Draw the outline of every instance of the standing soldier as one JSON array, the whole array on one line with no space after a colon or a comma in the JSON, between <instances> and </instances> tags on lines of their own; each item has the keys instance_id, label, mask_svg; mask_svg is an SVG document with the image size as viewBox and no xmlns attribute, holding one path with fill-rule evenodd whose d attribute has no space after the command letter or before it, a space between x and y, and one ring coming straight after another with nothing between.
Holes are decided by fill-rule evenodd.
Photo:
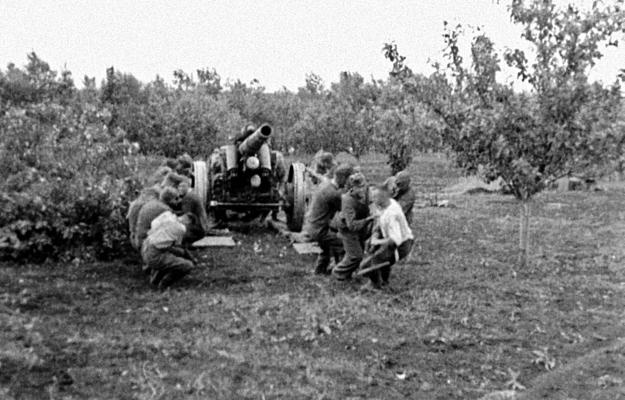
<instances>
[{"instance_id":1,"label":"standing soldier","mask_svg":"<svg viewBox=\"0 0 625 400\"><path fill-rule=\"evenodd\" d=\"M348 165L339 165L334 172L333 179L323 182L313 196L311 203L310 209L307 215L303 231L308 240L317 242L322 251L319 255L315 265L315 273L320 274L330 274L329 265L332 258L338 263L342 255L341 241L337 238L336 230L331 227L331 222L335 215L341 208L341 200L342 190L353 171L352 167Z\"/></svg>"},{"instance_id":2,"label":"standing soldier","mask_svg":"<svg viewBox=\"0 0 625 400\"><path fill-rule=\"evenodd\" d=\"M342 195L342 201L341 210L339 214L339 237L342 241L345 254L341 261L332 272L336 276L338 280L345 280L351 278L352 273L357 269L363 257L363 245L369 235L370 229L370 222L375 218L370 215L367 194L368 190L365 177L362 173L355 173L349 177L348 185L349 189L348 192Z\"/></svg>"}]
</instances>

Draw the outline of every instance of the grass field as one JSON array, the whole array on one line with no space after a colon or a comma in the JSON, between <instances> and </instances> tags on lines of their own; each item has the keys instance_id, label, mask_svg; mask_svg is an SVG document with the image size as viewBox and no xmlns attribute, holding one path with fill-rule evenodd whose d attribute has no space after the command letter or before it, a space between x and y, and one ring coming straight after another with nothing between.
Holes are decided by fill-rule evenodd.
<instances>
[{"instance_id":1,"label":"grass field","mask_svg":"<svg viewBox=\"0 0 625 400\"><path fill-rule=\"evenodd\" d=\"M625 399L625 191L614 185L603 192L543 193L533 203L531 264L525 268L515 266L519 208L512 198L493 194L455 197L451 201L455 208L421 208L415 213L416 250L409 261L393 269L390 288L380 292L361 292L362 281L341 283L311 274L313 257L297 255L280 235L256 225L234 233L241 246L196 254L204 263L194 275L173 289L162 293L149 289L135 260L107 263L0 267L0 399L477 399L499 390L517 390L523 399ZM413 162L416 191L430 194L457 181L459 174L442 158L427 156ZM387 172L382 160L365 161L364 172L378 180Z\"/></svg>"}]
</instances>

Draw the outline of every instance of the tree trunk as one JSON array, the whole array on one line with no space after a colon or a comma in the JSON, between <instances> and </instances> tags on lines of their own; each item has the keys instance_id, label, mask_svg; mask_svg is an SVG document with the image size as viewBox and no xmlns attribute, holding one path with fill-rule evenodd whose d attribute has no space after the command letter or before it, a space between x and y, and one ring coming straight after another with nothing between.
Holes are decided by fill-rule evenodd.
<instances>
[{"instance_id":1,"label":"tree trunk","mask_svg":"<svg viewBox=\"0 0 625 400\"><path fill-rule=\"evenodd\" d=\"M526 266L528 262L529 252L530 242L529 244L530 232L529 220L530 218L530 204L529 200L523 200L521 206L519 222L519 241L520 263L522 267Z\"/></svg>"}]
</instances>

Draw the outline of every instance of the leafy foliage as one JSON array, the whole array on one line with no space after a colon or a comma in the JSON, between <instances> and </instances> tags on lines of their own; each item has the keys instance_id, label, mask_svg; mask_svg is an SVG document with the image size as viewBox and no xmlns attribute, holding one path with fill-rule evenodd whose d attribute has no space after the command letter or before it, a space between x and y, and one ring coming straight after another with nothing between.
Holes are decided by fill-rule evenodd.
<instances>
[{"instance_id":1,"label":"leafy foliage","mask_svg":"<svg viewBox=\"0 0 625 400\"><path fill-rule=\"evenodd\" d=\"M551 1L514 1L510 9L513 21L524 26L523 36L533 47L536 61L530 65L525 53L519 49L505 52L505 62L517 69L519 78L531 85L531 92L516 92L512 86L499 83L496 78L500 61L493 42L482 32L474 37L471 46L471 66L466 66L458 42L463 33L462 26L446 27L444 32L446 65L435 64L435 73L427 78L413 73L406 65L394 44L385 45L385 55L393 64L392 76L421 103L427 105L445 124L441 140L457 155L457 164L470 173L481 172L488 181L502 177L517 198L525 201L546 187L547 183L562 176L585 171L592 165L616 158L625 138L623 131L615 128L621 101L621 90L617 80L610 88L589 81L587 73L601 55L600 44L618 45L614 37L623 31L624 13L619 6L601 8L596 2L590 11L583 12L572 6L560 11Z\"/></svg>"},{"instance_id":2,"label":"leafy foliage","mask_svg":"<svg viewBox=\"0 0 625 400\"><path fill-rule=\"evenodd\" d=\"M46 258L99 256L105 258L121 255L127 250L125 212L129 200L137 186L135 178L136 169L130 157L137 147L125 139L125 133L120 129L109 130L106 124L111 118L111 113L95 104L87 103L77 104L73 86L67 86L65 91L57 92L69 81L67 73L59 80L51 70L44 73L45 67L32 68L30 64L45 65L32 54L27 69L12 73L15 79L55 91L55 95L9 96L1 99L4 106L0 119L1 140L0 145L0 210L0 259L41 260ZM14 87L16 83L6 74L2 88ZM37 93L34 89L24 86L23 93Z\"/></svg>"},{"instance_id":3,"label":"leafy foliage","mask_svg":"<svg viewBox=\"0 0 625 400\"><path fill-rule=\"evenodd\" d=\"M275 129L273 143L276 149L315 152L322 148L335 152L350 150L357 156L372 150L381 150L387 153L394 170L406 168L415 145L426 142L413 139L422 132L415 124L423 110L413 110L400 88L380 81L367 82L357 73L342 73L338 82L326 87L318 76L311 73L307 78L306 85L296 93L285 90L268 94L259 82L223 81L215 69L200 69L193 75L180 70L174 72L173 86L158 77L146 85L131 75L109 67L100 88L93 78L83 77L83 89L76 89L70 71L58 73L32 52L24 69L9 63L6 71L0 71L0 171L0 208L0 257L7 259L32 260L97 256L103 258L119 256L128 250L125 216L128 205L140 186L137 163L138 155L173 157L186 152L201 159L227 141L246 123L271 123Z\"/></svg>"}]
</instances>

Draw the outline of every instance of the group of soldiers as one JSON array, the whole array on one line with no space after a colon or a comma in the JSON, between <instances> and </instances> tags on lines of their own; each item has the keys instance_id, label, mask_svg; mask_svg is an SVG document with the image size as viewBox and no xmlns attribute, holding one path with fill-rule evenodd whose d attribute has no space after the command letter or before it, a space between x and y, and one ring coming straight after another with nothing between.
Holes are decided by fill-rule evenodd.
<instances>
[{"instance_id":1,"label":"group of soldiers","mask_svg":"<svg viewBox=\"0 0 625 400\"><path fill-rule=\"evenodd\" d=\"M321 250L315 264L315 274L331 274L339 280L348 280L357 272L368 277L372 288L378 289L388 284L392 265L408 256L414 243L414 237L410 227L415 199L415 195L410 184L410 176L406 171L402 171L371 190L364 175L355 163L346 162L337 165L331 153L321 153L316 156L315 175L319 177L319 186L313 195L302 233L303 241L316 241ZM330 268L331 261L335 263L334 267Z\"/></svg>"},{"instance_id":2,"label":"group of soldiers","mask_svg":"<svg viewBox=\"0 0 625 400\"><path fill-rule=\"evenodd\" d=\"M140 252L143 262L143 270L148 277L150 284L159 289L165 289L188 274L194 267L196 263L194 258L184 246L204 237L209 228L208 217L199 197L192 192L193 180L192 168L193 162L192 158L185 154L174 160L169 160L159 167L151 177L137 199L132 202L129 207L128 217L130 240L133 247Z\"/></svg>"},{"instance_id":3,"label":"group of soldiers","mask_svg":"<svg viewBox=\"0 0 625 400\"><path fill-rule=\"evenodd\" d=\"M415 196L410 184L410 175L403 171L370 190L367 180L355 162L337 163L332 153L322 152L315 157L314 178L319 185L313 195L300 239L317 242L321 250L316 261L314 272L318 274L331 274L339 280L349 280L356 271L370 278L370 285L374 288L379 288L388 283L392 265L406 257L412 249L414 237L410 227ZM129 206L128 219L131 245L141 254L144 270L154 288L165 289L191 272L197 263L186 246L205 236L210 228L207 213L199 197L193 193L193 159L185 154L158 167L136 199Z\"/></svg>"}]
</instances>

